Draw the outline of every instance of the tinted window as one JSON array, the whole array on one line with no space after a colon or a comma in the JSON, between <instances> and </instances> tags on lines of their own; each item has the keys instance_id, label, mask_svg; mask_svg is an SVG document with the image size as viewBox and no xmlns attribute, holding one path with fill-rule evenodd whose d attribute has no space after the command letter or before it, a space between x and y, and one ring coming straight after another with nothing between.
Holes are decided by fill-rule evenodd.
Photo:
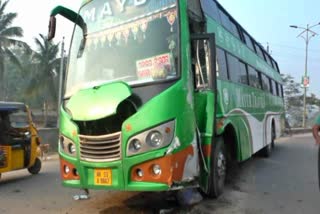
<instances>
[{"instance_id":1,"label":"tinted window","mask_svg":"<svg viewBox=\"0 0 320 214\"><path fill-rule=\"evenodd\" d=\"M224 80L228 80L227 65L226 60L225 51L219 48L217 48L217 75L219 78Z\"/></svg>"},{"instance_id":2,"label":"tinted window","mask_svg":"<svg viewBox=\"0 0 320 214\"><path fill-rule=\"evenodd\" d=\"M231 22L228 15L227 15L221 10L219 10L219 11L221 22L222 25L231 32L232 31L231 28L232 30L231 26Z\"/></svg>"},{"instance_id":3,"label":"tinted window","mask_svg":"<svg viewBox=\"0 0 320 214\"><path fill-rule=\"evenodd\" d=\"M278 65L273 59L272 62L274 66L273 67L280 73Z\"/></svg>"},{"instance_id":4,"label":"tinted window","mask_svg":"<svg viewBox=\"0 0 320 214\"><path fill-rule=\"evenodd\" d=\"M261 47L259 45L255 44L255 48L258 55L263 59L264 59L264 57Z\"/></svg>"},{"instance_id":5,"label":"tinted window","mask_svg":"<svg viewBox=\"0 0 320 214\"><path fill-rule=\"evenodd\" d=\"M257 71L250 66L248 66L249 83L249 85L256 88L261 89L261 87L259 75Z\"/></svg>"},{"instance_id":6,"label":"tinted window","mask_svg":"<svg viewBox=\"0 0 320 214\"><path fill-rule=\"evenodd\" d=\"M271 66L273 66L269 55L266 53L265 52L265 56L267 63Z\"/></svg>"},{"instance_id":7,"label":"tinted window","mask_svg":"<svg viewBox=\"0 0 320 214\"><path fill-rule=\"evenodd\" d=\"M240 82L240 71L239 73L240 67L239 60L231 55L229 54L227 54L227 60L229 76L231 81L236 82Z\"/></svg>"},{"instance_id":8,"label":"tinted window","mask_svg":"<svg viewBox=\"0 0 320 214\"><path fill-rule=\"evenodd\" d=\"M283 90L282 85L278 84L278 89L279 87L278 91L279 89L279 96L282 97L283 97Z\"/></svg>"},{"instance_id":9,"label":"tinted window","mask_svg":"<svg viewBox=\"0 0 320 214\"><path fill-rule=\"evenodd\" d=\"M239 40L240 39L240 35L238 30L237 25L235 22L231 21L231 31L235 37L236 36Z\"/></svg>"},{"instance_id":10,"label":"tinted window","mask_svg":"<svg viewBox=\"0 0 320 214\"><path fill-rule=\"evenodd\" d=\"M276 81L275 83L274 81L275 85L274 88L275 86L275 91L276 91L275 95L277 96L281 95L279 93L279 85Z\"/></svg>"},{"instance_id":11,"label":"tinted window","mask_svg":"<svg viewBox=\"0 0 320 214\"><path fill-rule=\"evenodd\" d=\"M219 12L215 1L209 0L201 0L202 7L206 15L207 15L214 19L218 22L220 22Z\"/></svg>"},{"instance_id":12,"label":"tinted window","mask_svg":"<svg viewBox=\"0 0 320 214\"><path fill-rule=\"evenodd\" d=\"M221 24L230 32L235 36L240 39L240 37L238 29L236 23L231 21L228 15L221 10L219 10L220 17L221 21Z\"/></svg>"},{"instance_id":13,"label":"tinted window","mask_svg":"<svg viewBox=\"0 0 320 214\"><path fill-rule=\"evenodd\" d=\"M270 92L274 95L276 95L276 91L275 82L271 79L269 77L270 87Z\"/></svg>"},{"instance_id":14,"label":"tinted window","mask_svg":"<svg viewBox=\"0 0 320 214\"><path fill-rule=\"evenodd\" d=\"M251 38L248 34L244 32L245 33L243 33L246 45L252 50L255 51Z\"/></svg>"},{"instance_id":15,"label":"tinted window","mask_svg":"<svg viewBox=\"0 0 320 214\"><path fill-rule=\"evenodd\" d=\"M271 91L270 82L268 77L262 74L261 76L262 78L262 82L263 90L270 92Z\"/></svg>"},{"instance_id":16,"label":"tinted window","mask_svg":"<svg viewBox=\"0 0 320 214\"><path fill-rule=\"evenodd\" d=\"M240 78L239 82L243 84L247 84L248 86L248 78L247 69L247 65L241 62L240 63Z\"/></svg>"}]
</instances>

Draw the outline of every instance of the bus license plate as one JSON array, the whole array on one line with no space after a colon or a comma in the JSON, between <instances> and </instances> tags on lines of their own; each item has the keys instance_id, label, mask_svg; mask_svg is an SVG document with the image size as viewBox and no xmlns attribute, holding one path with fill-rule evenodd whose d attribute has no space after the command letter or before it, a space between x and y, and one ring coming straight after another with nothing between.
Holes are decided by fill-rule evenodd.
<instances>
[{"instance_id":1,"label":"bus license plate","mask_svg":"<svg viewBox=\"0 0 320 214\"><path fill-rule=\"evenodd\" d=\"M112 170L110 169L95 169L94 172L94 184L97 185L110 185L108 186L112 185Z\"/></svg>"}]
</instances>

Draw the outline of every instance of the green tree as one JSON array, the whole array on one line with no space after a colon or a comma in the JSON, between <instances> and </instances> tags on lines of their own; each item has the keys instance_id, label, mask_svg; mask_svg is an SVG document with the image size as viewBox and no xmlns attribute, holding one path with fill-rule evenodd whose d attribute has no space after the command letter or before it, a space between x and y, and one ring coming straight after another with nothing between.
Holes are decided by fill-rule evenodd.
<instances>
[{"instance_id":1,"label":"green tree","mask_svg":"<svg viewBox=\"0 0 320 214\"><path fill-rule=\"evenodd\" d=\"M35 42L37 46L37 50L34 52L33 57L32 72L31 70L32 77L27 92L28 95L37 99L42 99L42 102L48 102L55 107L57 100L57 94L56 81L58 80L57 76L60 60L57 56L59 51L59 45L47 40L47 37L39 33L39 38L35 38Z\"/></svg>"},{"instance_id":2,"label":"green tree","mask_svg":"<svg viewBox=\"0 0 320 214\"><path fill-rule=\"evenodd\" d=\"M5 85L6 86L4 78L5 68L7 61L10 61L21 68L22 68L21 64L16 56L12 51L12 47L17 46L23 47L28 50L30 50L29 46L25 43L15 38L21 38L23 35L23 31L21 27L12 26L12 23L17 16L17 13L11 13L13 12L6 13L5 10L9 0L5 1L0 0L0 99L5 99L6 91Z\"/></svg>"},{"instance_id":3,"label":"green tree","mask_svg":"<svg viewBox=\"0 0 320 214\"><path fill-rule=\"evenodd\" d=\"M287 112L291 106L301 106L303 105L302 100L302 96L301 87L299 83L295 82L294 78L290 75L286 74L282 74L282 78L284 85L285 105Z\"/></svg>"},{"instance_id":4,"label":"green tree","mask_svg":"<svg viewBox=\"0 0 320 214\"><path fill-rule=\"evenodd\" d=\"M283 83L284 83L285 106L287 117L291 126L296 127L301 127L302 120L303 104L303 95L300 84L296 82L292 76L287 74L282 74ZM312 119L313 121L314 114L320 106L320 99L317 98L315 94L311 93L309 96L308 94L306 98L307 116L307 124L311 125Z\"/></svg>"}]
</instances>

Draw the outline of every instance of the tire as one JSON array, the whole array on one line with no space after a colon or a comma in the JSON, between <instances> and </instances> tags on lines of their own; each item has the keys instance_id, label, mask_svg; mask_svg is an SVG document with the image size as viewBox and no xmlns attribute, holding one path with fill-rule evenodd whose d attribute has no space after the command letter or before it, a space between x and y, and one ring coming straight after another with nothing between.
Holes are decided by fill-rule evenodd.
<instances>
[{"instance_id":1,"label":"tire","mask_svg":"<svg viewBox=\"0 0 320 214\"><path fill-rule=\"evenodd\" d=\"M213 147L211 155L210 173L208 177L208 188L206 194L209 198L218 198L223 192L224 187L226 178L227 166L227 162L226 149L223 140L223 138L219 137L218 137L215 144L213 144Z\"/></svg>"},{"instance_id":2,"label":"tire","mask_svg":"<svg viewBox=\"0 0 320 214\"><path fill-rule=\"evenodd\" d=\"M38 174L40 172L42 163L41 162L39 158L36 158L34 165L28 168L29 173L34 174Z\"/></svg>"},{"instance_id":3,"label":"tire","mask_svg":"<svg viewBox=\"0 0 320 214\"><path fill-rule=\"evenodd\" d=\"M271 141L270 143L261 150L261 155L266 158L269 158L271 156L272 150L275 146L274 144L275 134L275 130L274 126L272 126Z\"/></svg>"},{"instance_id":4,"label":"tire","mask_svg":"<svg viewBox=\"0 0 320 214\"><path fill-rule=\"evenodd\" d=\"M274 125L273 124L272 129L271 144L272 149L276 148L275 147L275 142L274 141L276 137L276 133Z\"/></svg>"},{"instance_id":5,"label":"tire","mask_svg":"<svg viewBox=\"0 0 320 214\"><path fill-rule=\"evenodd\" d=\"M264 147L261 151L261 156L267 158L269 158L271 156L272 150L272 146L270 142L268 145Z\"/></svg>"}]
</instances>

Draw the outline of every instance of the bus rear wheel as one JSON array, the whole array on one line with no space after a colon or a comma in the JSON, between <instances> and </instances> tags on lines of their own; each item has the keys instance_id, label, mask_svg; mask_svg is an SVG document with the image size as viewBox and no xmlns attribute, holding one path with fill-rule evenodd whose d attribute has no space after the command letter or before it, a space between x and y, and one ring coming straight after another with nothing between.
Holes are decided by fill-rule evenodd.
<instances>
[{"instance_id":1,"label":"bus rear wheel","mask_svg":"<svg viewBox=\"0 0 320 214\"><path fill-rule=\"evenodd\" d=\"M272 129L271 144L272 149L276 148L275 147L275 145L276 133L275 128L273 124Z\"/></svg>"},{"instance_id":2,"label":"bus rear wheel","mask_svg":"<svg viewBox=\"0 0 320 214\"><path fill-rule=\"evenodd\" d=\"M273 149L275 145L274 146L275 134L275 129L273 125L272 127L271 138L271 142L265 147L261 150L261 152L262 156L267 158L271 156L272 150Z\"/></svg>"},{"instance_id":3,"label":"bus rear wheel","mask_svg":"<svg viewBox=\"0 0 320 214\"><path fill-rule=\"evenodd\" d=\"M226 178L227 165L227 161L226 150L224 143L223 138L219 137L217 138L216 139L216 143L213 144L213 146L211 154L211 158L210 171L208 181L208 188L206 194L207 196L211 198L215 198L219 197L222 193L223 191Z\"/></svg>"}]
</instances>

